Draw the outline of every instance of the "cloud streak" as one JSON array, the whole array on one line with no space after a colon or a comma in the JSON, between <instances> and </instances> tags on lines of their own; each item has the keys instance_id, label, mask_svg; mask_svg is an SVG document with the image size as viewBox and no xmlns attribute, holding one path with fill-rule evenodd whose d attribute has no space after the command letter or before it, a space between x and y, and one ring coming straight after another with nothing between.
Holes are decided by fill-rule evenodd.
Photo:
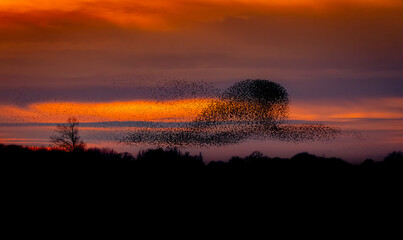
<instances>
[{"instance_id":1,"label":"cloud streak","mask_svg":"<svg viewBox=\"0 0 403 240\"><path fill-rule=\"evenodd\" d=\"M44 0L26 1L19 1L3 1L0 4L0 18L13 21L18 24L24 22L24 18L28 22L32 21L33 24L56 26L61 23L75 22L83 16L87 16L86 19L98 19L98 21L104 21L126 27L133 27L145 30L170 30L199 22L213 22L222 21L228 18L247 18L251 16L261 16L278 13L280 11L284 13L307 12L321 13L337 12L341 9L350 8L364 8L368 7L385 8L394 8L403 6L400 0L324 0L320 1L304 0L284 1L278 0L270 1L254 0L250 1L238 0L234 1L220 0L193 0L189 1L179 0L166 1L162 0L145 1L131 0L104 0L100 1L88 0L56 1L58 2Z\"/></svg>"},{"instance_id":2,"label":"cloud streak","mask_svg":"<svg viewBox=\"0 0 403 240\"><path fill-rule=\"evenodd\" d=\"M0 104L0 112L8 114L0 114L0 123L18 123L37 122L41 123L52 122L63 122L70 116L75 116L82 122L123 121L164 121L169 122L173 121L182 122L190 121L194 119L211 103L212 99L184 99L167 101L157 100L146 100L103 102L44 102L32 103L25 106L20 106L9 104ZM329 100L317 101L291 101L291 108L289 116L289 120L321 121L342 122L347 120L362 119L403 119L403 98L363 98L352 100L341 100L333 101Z\"/></svg>"}]
</instances>

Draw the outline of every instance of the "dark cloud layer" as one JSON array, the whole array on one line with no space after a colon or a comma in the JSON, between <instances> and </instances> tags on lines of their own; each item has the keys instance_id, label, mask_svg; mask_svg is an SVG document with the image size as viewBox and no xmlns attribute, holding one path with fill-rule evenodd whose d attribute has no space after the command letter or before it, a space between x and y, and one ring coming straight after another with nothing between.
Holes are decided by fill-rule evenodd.
<instances>
[{"instance_id":1,"label":"dark cloud layer","mask_svg":"<svg viewBox=\"0 0 403 240\"><path fill-rule=\"evenodd\" d=\"M102 1L89 8L37 10L29 12L0 12L0 103L23 105L43 101L70 101L101 102L140 99L170 99L178 95L184 97L209 97L224 90L236 81L249 78L263 78L278 82L288 90L295 100L328 99L340 99L353 101L360 99L394 97L402 97L403 60L403 8L401 4L352 4L336 2L322 4L322 8L308 7L269 7L262 5L237 3L225 4L197 1L158 3L176 6L162 12L156 4L139 2L129 8L120 6L130 2ZM171 89L164 93L154 87L163 81L168 82L173 79L183 79L189 82L204 83L205 94L193 95L183 87L173 95ZM159 27L139 27L140 21L131 18L131 11L156 21L165 22ZM119 21L119 16L129 17L126 25L125 20ZM100 14L93 9L101 9L104 14ZM116 14L117 18L113 19L110 13Z\"/></svg>"},{"instance_id":2,"label":"dark cloud layer","mask_svg":"<svg viewBox=\"0 0 403 240\"><path fill-rule=\"evenodd\" d=\"M369 81L382 92L382 82L389 79L387 75L394 74L393 79L388 82L395 90L398 86L396 82L403 78L403 45L403 10L399 7L391 8L359 7L346 7L333 11L272 11L265 14L252 14L242 17L229 15L219 21L194 22L191 27L181 28L170 31L149 31L117 25L92 14L83 12L53 12L46 14L37 11L30 16L6 13L0 14L4 24L0 29L0 84L1 88L28 87L45 88L50 85L65 88L74 85L98 86L108 80L110 86L117 86L113 79L127 77L131 79L131 84L124 85L140 86L166 78L185 78L189 81L204 81L213 83L226 82L228 85L234 81L250 77L262 77L289 84L288 89L299 86L299 79L306 85L317 86L343 81L354 82L353 88L358 90ZM379 77L361 77L375 73Z\"/></svg>"}]
</instances>

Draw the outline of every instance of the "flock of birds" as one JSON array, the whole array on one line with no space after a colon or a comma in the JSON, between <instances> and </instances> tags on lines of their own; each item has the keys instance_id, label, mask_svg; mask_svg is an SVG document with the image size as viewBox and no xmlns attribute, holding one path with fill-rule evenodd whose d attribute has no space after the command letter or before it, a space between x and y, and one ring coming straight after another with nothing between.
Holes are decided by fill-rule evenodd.
<instances>
[{"instance_id":1,"label":"flock of birds","mask_svg":"<svg viewBox=\"0 0 403 240\"><path fill-rule=\"evenodd\" d=\"M322 124L298 124L298 125L287 123L287 119L289 112L289 100L287 91L279 84L267 80L255 79L250 79L238 82L221 93L217 93L215 97L212 97L210 102L193 121L179 127L163 128L143 128L131 130L123 137L118 141L125 144L136 145L179 146L193 147L220 146L239 143L250 139L269 140L267 139L291 142L316 141L332 140L342 132L340 129ZM182 88L178 85L177 88L170 88L176 91ZM183 88L189 90L189 84ZM193 89L194 92L199 89ZM177 96L184 96L180 94Z\"/></svg>"}]
</instances>

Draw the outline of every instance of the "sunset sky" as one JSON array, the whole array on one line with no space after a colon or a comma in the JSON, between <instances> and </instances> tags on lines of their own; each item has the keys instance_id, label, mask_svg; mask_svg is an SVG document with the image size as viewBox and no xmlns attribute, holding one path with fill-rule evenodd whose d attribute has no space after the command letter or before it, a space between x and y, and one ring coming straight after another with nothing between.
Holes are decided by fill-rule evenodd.
<instances>
[{"instance_id":1,"label":"sunset sky","mask_svg":"<svg viewBox=\"0 0 403 240\"><path fill-rule=\"evenodd\" d=\"M139 1L133 0L0 0L0 123L61 122L73 114L83 122L112 121L191 121L207 103L209 96L190 95L188 99L163 99L154 91L160 86L176 80L205 84L217 89L222 90L240 80L252 78L267 79L281 84L290 93L291 105L290 120L335 121L383 119L403 121L403 1L399 0L164 0ZM387 128L383 123L376 122L366 126L367 130ZM0 127L0 139L10 139L5 130ZM403 144L403 129L397 127L399 141Z\"/></svg>"}]
</instances>

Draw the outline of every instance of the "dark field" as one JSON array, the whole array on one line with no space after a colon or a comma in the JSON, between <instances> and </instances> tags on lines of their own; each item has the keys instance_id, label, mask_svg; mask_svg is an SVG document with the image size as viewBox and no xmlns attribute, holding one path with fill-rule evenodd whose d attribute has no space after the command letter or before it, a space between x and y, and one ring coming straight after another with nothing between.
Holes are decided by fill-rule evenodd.
<instances>
[{"instance_id":1,"label":"dark field","mask_svg":"<svg viewBox=\"0 0 403 240\"><path fill-rule=\"evenodd\" d=\"M90 149L73 152L68 152L38 148L34 149L13 145L0 145L1 168L2 174L7 183L23 187L30 187L51 188L57 190L64 187L88 188L88 190L107 187L120 187L127 186L133 189L151 186L162 188L185 188L190 191L197 191L201 189L221 189L240 192L253 190L254 188L266 191L279 190L286 188L300 191L307 190L320 190L326 192L354 189L364 189L381 190L385 187L399 184L403 178L403 156L401 152L394 152L385 157L384 161L376 162L370 159L365 160L361 165L354 165L337 158L325 158L305 153L300 153L289 159L267 157L256 151L246 158L235 157L205 164L201 155L193 156L175 149L154 149L141 152L135 157L127 153L119 153L109 149Z\"/></svg>"}]
</instances>

